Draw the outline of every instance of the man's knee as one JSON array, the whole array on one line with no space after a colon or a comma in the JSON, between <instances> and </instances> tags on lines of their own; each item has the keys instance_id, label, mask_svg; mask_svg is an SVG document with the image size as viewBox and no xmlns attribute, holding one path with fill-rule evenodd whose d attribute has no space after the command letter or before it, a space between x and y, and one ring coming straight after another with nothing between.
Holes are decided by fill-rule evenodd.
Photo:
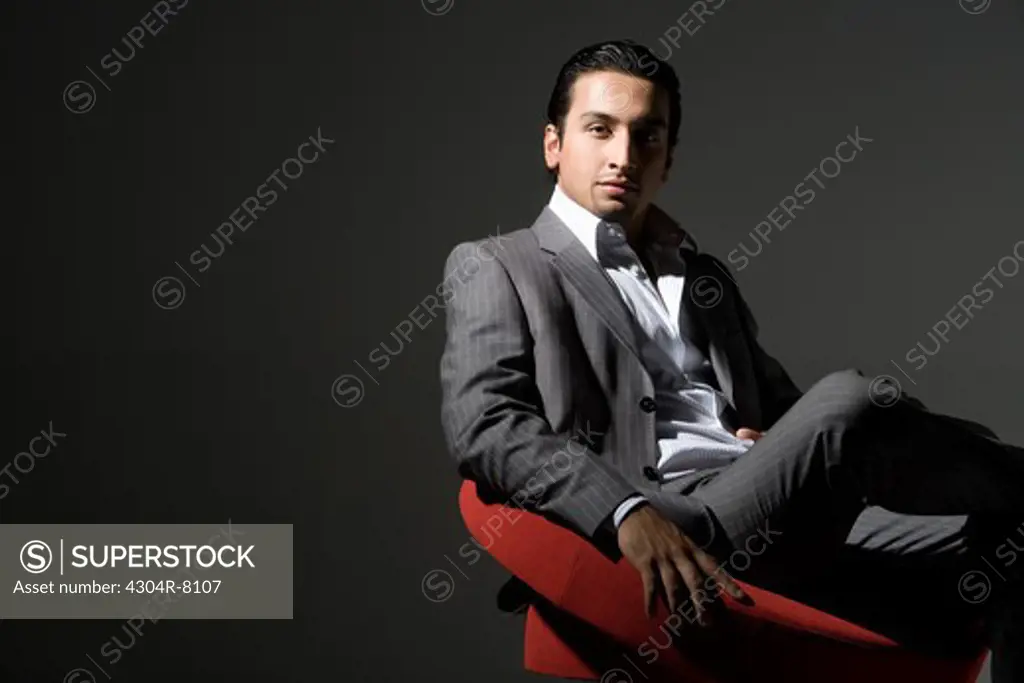
<instances>
[{"instance_id":1,"label":"man's knee","mask_svg":"<svg viewBox=\"0 0 1024 683\"><path fill-rule=\"evenodd\" d=\"M826 425L850 426L859 423L867 416L879 408L878 402L873 400L871 380L865 377L857 369L846 369L828 374L811 387L807 393L813 418Z\"/></svg>"},{"instance_id":2,"label":"man's knee","mask_svg":"<svg viewBox=\"0 0 1024 683\"><path fill-rule=\"evenodd\" d=\"M852 368L848 368L842 370L834 371L826 375L820 379L813 386L814 389L818 389L833 392L853 391L868 383L867 378L866 379L859 369Z\"/></svg>"}]
</instances>

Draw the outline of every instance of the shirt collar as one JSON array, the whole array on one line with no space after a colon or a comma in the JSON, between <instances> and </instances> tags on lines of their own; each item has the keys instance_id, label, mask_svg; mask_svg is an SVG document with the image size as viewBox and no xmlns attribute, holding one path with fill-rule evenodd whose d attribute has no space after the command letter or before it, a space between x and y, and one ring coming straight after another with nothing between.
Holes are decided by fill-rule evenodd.
<instances>
[{"instance_id":1,"label":"shirt collar","mask_svg":"<svg viewBox=\"0 0 1024 683\"><path fill-rule=\"evenodd\" d=\"M597 247L597 228L603 225L609 225L624 234L622 226L616 222L605 221L593 214L569 197L556 182L548 206L579 240L583 244L587 251L594 259L599 261ZM688 233L680 229L683 238L678 247L698 251L697 243Z\"/></svg>"},{"instance_id":2,"label":"shirt collar","mask_svg":"<svg viewBox=\"0 0 1024 683\"><path fill-rule=\"evenodd\" d=\"M556 183L549 201L549 207L583 244L591 256L597 260L596 230L603 221L565 194L558 184Z\"/></svg>"}]
</instances>

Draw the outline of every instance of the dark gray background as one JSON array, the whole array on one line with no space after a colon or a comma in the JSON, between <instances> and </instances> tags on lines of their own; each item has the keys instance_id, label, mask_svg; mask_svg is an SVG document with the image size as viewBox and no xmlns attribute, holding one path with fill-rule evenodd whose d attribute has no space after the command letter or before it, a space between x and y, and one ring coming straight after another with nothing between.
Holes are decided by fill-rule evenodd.
<instances>
[{"instance_id":1,"label":"dark gray background","mask_svg":"<svg viewBox=\"0 0 1024 683\"><path fill-rule=\"evenodd\" d=\"M162 621L151 625L107 672L116 681L193 680L308 681L320 673L349 680L528 681L521 667L521 620L498 614L492 596L506 575L488 558L458 574L448 563L468 537L456 509L457 478L440 433L438 370L444 323L436 319L377 372L367 358L413 310L439 284L444 258L455 242L528 226L549 196L540 157L543 111L557 69L575 48L605 38L633 37L666 54L659 41L689 3L556 2L474 3L458 0L444 16L431 16L419 2L312 3L191 2L102 89L88 114L71 114L61 100L65 85L88 75L154 3L19 4L14 10L8 89L7 242L11 402L0 466L50 422L68 437L0 500L4 522L86 522L293 523L295 527L295 621L289 622ZM973 16L952 0L728 3L668 58L683 80L683 121L674 173L658 201L722 259L855 127L874 140L737 278L761 324L763 341L804 388L830 370L853 366L867 373L893 373L929 407L982 421L1014 443L1024 443L1021 397L1024 273L1013 279L917 373L902 358L1024 234L1024 9L1004 0ZM151 287L187 258L318 127L337 142L203 274L176 311L155 306ZM59 681L122 631L119 621L0 622L0 671L5 681ZM343 409L331 399L334 378L359 371L358 362L375 376L358 406ZM454 591L443 604L425 599L420 580L435 567L455 575ZM894 370L892 359L913 375L914 387Z\"/></svg>"}]
</instances>

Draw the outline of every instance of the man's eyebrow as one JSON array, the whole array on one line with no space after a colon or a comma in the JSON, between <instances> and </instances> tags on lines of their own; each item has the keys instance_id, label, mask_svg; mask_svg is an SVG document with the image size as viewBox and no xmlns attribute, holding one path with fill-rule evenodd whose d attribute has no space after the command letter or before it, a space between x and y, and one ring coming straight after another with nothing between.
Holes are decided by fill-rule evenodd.
<instances>
[{"instance_id":1,"label":"man's eyebrow","mask_svg":"<svg viewBox=\"0 0 1024 683\"><path fill-rule=\"evenodd\" d=\"M658 115L651 116L642 118L637 120L634 125L645 126L651 128L667 128L667 121L662 117ZM591 118L611 122L617 122L620 120L613 115L603 112L594 110L585 112L581 115L581 119Z\"/></svg>"},{"instance_id":2,"label":"man's eyebrow","mask_svg":"<svg viewBox=\"0 0 1024 683\"><path fill-rule=\"evenodd\" d=\"M641 119L641 122L645 124L649 127L656 128L668 128L668 123L664 118L660 116L652 116Z\"/></svg>"}]
</instances>

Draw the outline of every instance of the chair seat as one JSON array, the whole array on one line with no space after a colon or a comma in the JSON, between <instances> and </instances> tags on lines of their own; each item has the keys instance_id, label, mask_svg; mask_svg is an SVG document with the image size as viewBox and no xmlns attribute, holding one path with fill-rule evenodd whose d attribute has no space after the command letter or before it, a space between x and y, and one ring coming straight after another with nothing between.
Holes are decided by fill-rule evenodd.
<instances>
[{"instance_id":1,"label":"chair seat","mask_svg":"<svg viewBox=\"0 0 1024 683\"><path fill-rule=\"evenodd\" d=\"M747 583L737 581L756 603L750 607L722 594L728 617L707 629L695 627L660 603L651 619L643 613L643 587L638 572L626 561L613 562L580 536L536 514L512 507L480 500L474 481L462 483L458 501L465 524L478 545L537 594L526 615L524 667L536 673L610 683L673 681L677 683L730 683L764 678L795 683L852 683L918 680L933 683L968 683L977 679L987 653L984 649L968 657L931 657L906 649L887 637Z\"/></svg>"}]
</instances>

